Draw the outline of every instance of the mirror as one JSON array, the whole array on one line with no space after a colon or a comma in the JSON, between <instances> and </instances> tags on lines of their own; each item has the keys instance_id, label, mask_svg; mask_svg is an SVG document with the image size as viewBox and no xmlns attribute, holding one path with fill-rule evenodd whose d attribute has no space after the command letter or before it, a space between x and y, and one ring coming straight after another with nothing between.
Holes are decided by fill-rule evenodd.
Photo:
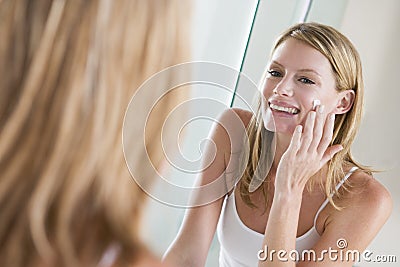
<instances>
[{"instance_id":1,"label":"mirror","mask_svg":"<svg viewBox=\"0 0 400 267\"><path fill-rule=\"evenodd\" d=\"M400 186L397 177L400 172L400 161L397 153L400 149L400 143L397 136L400 130L400 124L396 118L397 104L400 94L396 77L400 71L400 52L397 45L400 40L397 31L400 24L400 1L394 0L377 1L351 0L300 0L262 1L236 0L193 0L194 5L193 20L193 61L215 62L235 71L231 71L232 90L222 90L209 85L199 84L193 85L193 98L207 97L224 104L221 108L232 106L249 109L254 97L254 90L249 90L245 77L257 84L267 61L273 41L279 33L290 25L303 20L314 21L334 26L351 39L360 53L363 63L365 90L365 114L360 131L353 147L353 153L360 162L386 171L373 175L391 191L394 204L393 212L389 220L369 247L375 254L396 255L400 261L400 253L396 241L400 239L400 232L396 230L400 222ZM146 227L142 232L143 237L153 251L161 256L174 238L180 226L183 216L184 208L172 207L151 199L144 219ZM182 144L182 152L188 159L195 160L202 156L198 145L207 137L212 121L197 121L192 128L188 127L185 140ZM219 243L214 239L207 260L207 266L217 266ZM176 181L185 181L186 185L194 180L194 176L172 170L172 176L176 177ZM364 266L374 266L372 262Z\"/></svg>"}]
</instances>

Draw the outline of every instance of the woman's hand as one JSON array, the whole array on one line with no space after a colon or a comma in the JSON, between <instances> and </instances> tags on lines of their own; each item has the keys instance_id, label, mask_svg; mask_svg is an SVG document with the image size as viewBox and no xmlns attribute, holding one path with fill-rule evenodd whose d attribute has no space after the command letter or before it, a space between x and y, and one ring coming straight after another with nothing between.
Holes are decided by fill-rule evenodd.
<instances>
[{"instance_id":1,"label":"woman's hand","mask_svg":"<svg viewBox=\"0 0 400 267\"><path fill-rule=\"evenodd\" d=\"M340 145L329 146L332 139L334 126L335 114L326 115L324 112L324 106L320 106L314 111L310 111L307 117L304 127L304 132L302 126L298 125L295 129L289 147L283 155L277 168L275 183L275 188L276 192L285 193L297 192L301 194L308 180L316 173L338 152L344 148Z\"/></svg>"}]
</instances>

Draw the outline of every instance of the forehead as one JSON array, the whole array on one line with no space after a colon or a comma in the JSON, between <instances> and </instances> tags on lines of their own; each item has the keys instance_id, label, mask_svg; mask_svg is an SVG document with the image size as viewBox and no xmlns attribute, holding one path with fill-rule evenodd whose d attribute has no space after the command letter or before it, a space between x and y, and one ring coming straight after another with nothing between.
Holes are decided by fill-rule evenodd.
<instances>
[{"instance_id":1,"label":"forehead","mask_svg":"<svg viewBox=\"0 0 400 267\"><path fill-rule=\"evenodd\" d=\"M302 41L292 38L288 38L276 48L271 57L271 62L276 62L280 64L287 69L293 70L310 69L322 74L332 74L332 69L331 65L329 61L324 55L314 48L308 44Z\"/></svg>"}]
</instances>

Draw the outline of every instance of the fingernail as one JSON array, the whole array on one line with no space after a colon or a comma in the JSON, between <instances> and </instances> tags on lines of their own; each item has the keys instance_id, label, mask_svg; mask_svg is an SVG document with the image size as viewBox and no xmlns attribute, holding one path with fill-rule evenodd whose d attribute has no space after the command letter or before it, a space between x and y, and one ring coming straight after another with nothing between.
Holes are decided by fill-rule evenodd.
<instances>
[{"instance_id":1,"label":"fingernail","mask_svg":"<svg viewBox=\"0 0 400 267\"><path fill-rule=\"evenodd\" d=\"M317 106L319 106L321 104L320 100L316 99L314 100L313 101L313 106L312 110L315 110Z\"/></svg>"},{"instance_id":2,"label":"fingernail","mask_svg":"<svg viewBox=\"0 0 400 267\"><path fill-rule=\"evenodd\" d=\"M321 105L318 110L318 111L321 115L324 111L325 106L323 105Z\"/></svg>"},{"instance_id":3,"label":"fingernail","mask_svg":"<svg viewBox=\"0 0 400 267\"><path fill-rule=\"evenodd\" d=\"M334 120L335 118L335 114L333 113L331 114L329 115L331 116L329 116L331 120Z\"/></svg>"},{"instance_id":4,"label":"fingernail","mask_svg":"<svg viewBox=\"0 0 400 267\"><path fill-rule=\"evenodd\" d=\"M299 133L303 132L302 131L302 125L298 125L296 128L296 131Z\"/></svg>"},{"instance_id":5,"label":"fingernail","mask_svg":"<svg viewBox=\"0 0 400 267\"><path fill-rule=\"evenodd\" d=\"M311 112L310 114L310 118L313 119L315 118L316 114L315 112Z\"/></svg>"}]
</instances>

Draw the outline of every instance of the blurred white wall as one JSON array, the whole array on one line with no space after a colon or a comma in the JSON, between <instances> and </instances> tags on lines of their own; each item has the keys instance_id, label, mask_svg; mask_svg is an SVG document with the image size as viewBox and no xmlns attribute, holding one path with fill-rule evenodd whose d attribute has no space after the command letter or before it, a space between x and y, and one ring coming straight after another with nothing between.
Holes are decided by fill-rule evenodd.
<instances>
[{"instance_id":1,"label":"blurred white wall","mask_svg":"<svg viewBox=\"0 0 400 267\"><path fill-rule=\"evenodd\" d=\"M399 244L400 238L400 158L398 154L400 150L400 121L397 114L400 97L400 51L399 47L400 39L400 1L396 0L349 0L343 19L341 27L342 32L350 38L357 48L362 59L365 85L365 113L360 132L354 146L354 155L360 162L385 171L374 175L377 179L385 185L391 193L394 205L392 215L384 227L372 243L369 248L375 254L397 256L397 263L363 263L362 266L398 266L400 261L400 248ZM353 223L357 224L356 217Z\"/></svg>"},{"instance_id":2,"label":"blurred white wall","mask_svg":"<svg viewBox=\"0 0 400 267\"><path fill-rule=\"evenodd\" d=\"M234 73L239 70L254 12L256 1L244 0L191 0L193 4L192 31L192 57L192 61L202 61L213 62L224 65ZM141 234L144 240L153 252L161 257L178 232L185 210L182 208L169 206L151 198L145 211ZM202 141L207 137L212 125L212 120L198 120L188 124L181 148L185 158L192 160L198 159L201 155L199 148ZM207 98L211 101L218 101L219 112L228 107L232 97L232 93L219 87L206 84L191 84L191 90L193 99ZM171 169L168 179L182 186L190 186L194 181L195 176L175 169ZM214 239L209 255L207 265L211 267L216 266L219 251L218 244ZM211 108L205 101L204 105L191 105L189 112L189 117ZM233 90L237 75L228 75L227 79L231 78L229 87ZM163 190L158 183L153 190L159 192ZM218 82L219 76L223 73L215 73L215 82ZM204 70L197 69L193 72L200 72Z\"/></svg>"}]
</instances>

